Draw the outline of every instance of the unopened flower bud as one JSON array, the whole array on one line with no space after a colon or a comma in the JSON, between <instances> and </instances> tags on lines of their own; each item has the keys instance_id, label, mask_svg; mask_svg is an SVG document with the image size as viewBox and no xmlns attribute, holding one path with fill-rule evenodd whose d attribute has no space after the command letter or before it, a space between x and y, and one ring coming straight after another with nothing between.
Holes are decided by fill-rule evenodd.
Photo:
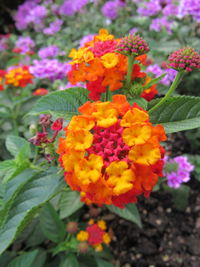
<instances>
[{"instance_id":1,"label":"unopened flower bud","mask_svg":"<svg viewBox=\"0 0 200 267\"><path fill-rule=\"evenodd\" d=\"M130 34L130 35L123 38L122 39L119 43L116 48L116 52L123 54L129 56L127 55L132 55L137 56L142 55L148 52L149 50L149 48L146 42L139 36L134 34Z\"/></svg>"},{"instance_id":2,"label":"unopened flower bud","mask_svg":"<svg viewBox=\"0 0 200 267\"><path fill-rule=\"evenodd\" d=\"M52 125L51 127L53 131L58 131L62 130L63 124L63 118L58 118Z\"/></svg>"},{"instance_id":3,"label":"unopened flower bud","mask_svg":"<svg viewBox=\"0 0 200 267\"><path fill-rule=\"evenodd\" d=\"M66 230L67 232L72 234L77 232L78 230L78 224L75 222L69 222L66 227Z\"/></svg>"},{"instance_id":4,"label":"unopened flower bud","mask_svg":"<svg viewBox=\"0 0 200 267\"><path fill-rule=\"evenodd\" d=\"M85 253L88 251L88 243L86 242L82 242L78 244L78 250L79 252L84 254Z\"/></svg>"},{"instance_id":5,"label":"unopened flower bud","mask_svg":"<svg viewBox=\"0 0 200 267\"><path fill-rule=\"evenodd\" d=\"M39 125L40 124L45 127L49 126L52 122L51 119L52 116L48 114L44 114L40 115Z\"/></svg>"},{"instance_id":6,"label":"unopened flower bud","mask_svg":"<svg viewBox=\"0 0 200 267\"><path fill-rule=\"evenodd\" d=\"M39 146L43 143L48 143L47 133L45 132L38 132L37 135L29 139L29 143L30 141L33 145L38 146Z\"/></svg>"},{"instance_id":7,"label":"unopened flower bud","mask_svg":"<svg viewBox=\"0 0 200 267\"><path fill-rule=\"evenodd\" d=\"M185 47L174 52L168 57L169 62L168 66L176 70L181 71L185 70L186 72L190 72L195 69L200 69L200 54L190 47Z\"/></svg>"}]
</instances>

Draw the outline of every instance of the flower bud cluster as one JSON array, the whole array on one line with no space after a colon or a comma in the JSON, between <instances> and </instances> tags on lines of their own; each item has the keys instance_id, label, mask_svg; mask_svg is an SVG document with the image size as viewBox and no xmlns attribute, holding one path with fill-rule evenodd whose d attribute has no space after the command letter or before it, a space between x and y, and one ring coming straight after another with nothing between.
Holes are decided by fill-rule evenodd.
<instances>
[{"instance_id":1,"label":"flower bud cluster","mask_svg":"<svg viewBox=\"0 0 200 267\"><path fill-rule=\"evenodd\" d=\"M146 42L140 36L133 34L135 35L131 34L130 35L123 38L122 39L117 46L116 50L117 50L116 52L126 55L130 55L139 56L144 54L148 52L149 50L149 48Z\"/></svg>"},{"instance_id":2,"label":"flower bud cluster","mask_svg":"<svg viewBox=\"0 0 200 267\"><path fill-rule=\"evenodd\" d=\"M180 49L171 54L168 59L169 61L169 62L168 66L176 70L180 71L185 70L186 72L190 72L195 69L200 69L200 54L190 47L187 47Z\"/></svg>"}]
</instances>

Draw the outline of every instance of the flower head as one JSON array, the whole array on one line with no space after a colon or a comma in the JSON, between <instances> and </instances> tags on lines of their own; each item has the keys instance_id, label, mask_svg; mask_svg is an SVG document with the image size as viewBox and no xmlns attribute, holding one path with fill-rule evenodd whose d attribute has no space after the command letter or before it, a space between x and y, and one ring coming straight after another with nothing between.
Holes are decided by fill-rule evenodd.
<instances>
[{"instance_id":1,"label":"flower head","mask_svg":"<svg viewBox=\"0 0 200 267\"><path fill-rule=\"evenodd\" d=\"M150 121L148 113L135 104L131 106L123 95L115 95L112 102L96 102L92 103L88 102L79 108L81 115L75 116L73 118L65 130L66 132L66 138L62 138L59 143L58 153L60 154L60 160L61 165L65 170L65 179L72 189L80 192L82 197L81 200L87 203L104 204L112 204L121 207L130 202L136 202L136 196L143 194L147 197L157 182L158 174L162 175L162 162L163 153L159 142L166 139L163 127L161 125L153 126ZM104 227L102 222L100 228Z\"/></svg>"},{"instance_id":2,"label":"flower head","mask_svg":"<svg viewBox=\"0 0 200 267\"><path fill-rule=\"evenodd\" d=\"M174 52L168 57L169 62L168 66L176 70L181 71L186 70L184 71L189 72L195 69L200 69L200 54L190 47L185 47Z\"/></svg>"},{"instance_id":3,"label":"flower head","mask_svg":"<svg viewBox=\"0 0 200 267\"><path fill-rule=\"evenodd\" d=\"M128 36L123 38L117 46L116 50L120 53L126 55L132 55L137 56L142 55L148 52L149 50L149 48L146 42L139 36L135 34L131 34Z\"/></svg>"},{"instance_id":4,"label":"flower head","mask_svg":"<svg viewBox=\"0 0 200 267\"><path fill-rule=\"evenodd\" d=\"M6 80L6 84L13 85L15 87L24 87L28 84L32 83L33 76L29 71L29 67L27 66L23 66L21 67L17 67L10 70L9 70L5 76Z\"/></svg>"},{"instance_id":5,"label":"flower head","mask_svg":"<svg viewBox=\"0 0 200 267\"><path fill-rule=\"evenodd\" d=\"M178 156L170 160L169 156L164 158L165 163L164 168L164 175L166 176L168 185L173 188L178 188L180 187L182 183L187 182L190 180L190 173L193 171L194 167L188 160L186 156Z\"/></svg>"}]
</instances>

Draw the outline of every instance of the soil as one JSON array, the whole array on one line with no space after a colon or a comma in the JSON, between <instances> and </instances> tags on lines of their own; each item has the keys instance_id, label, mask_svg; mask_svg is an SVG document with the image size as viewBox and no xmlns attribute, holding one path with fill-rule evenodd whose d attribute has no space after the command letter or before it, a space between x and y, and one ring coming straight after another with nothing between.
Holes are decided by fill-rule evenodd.
<instances>
[{"instance_id":1,"label":"soil","mask_svg":"<svg viewBox=\"0 0 200 267\"><path fill-rule=\"evenodd\" d=\"M117 267L162 267L166 266L173 267L200 267L200 197L199 193L200 189L200 183L192 177L190 182L188 184L191 188L188 207L183 211L177 211L171 199L171 195L163 191L153 192L148 199L139 199L137 206L140 212L143 228L141 229L131 222L123 220L114 214L110 221L109 226L115 235L110 246L115 260L114 265ZM173 143L173 149L172 154L180 154L187 153L189 149L188 143L183 134L179 135L171 136L168 142L168 148L170 151L170 139Z\"/></svg>"},{"instance_id":2,"label":"soil","mask_svg":"<svg viewBox=\"0 0 200 267\"><path fill-rule=\"evenodd\" d=\"M139 202L138 206L143 224L143 229L140 229L135 225L116 216L113 218L109 225L112 229L114 234L114 239L111 244L112 253L113 253L116 267L162 267L164 266L177 267L181 266L186 267L200 267L200 197L198 192L200 187L198 182L193 181L190 187L192 187L188 206L185 211L177 211L172 203L170 195L165 192L153 193L149 198Z\"/></svg>"}]
</instances>

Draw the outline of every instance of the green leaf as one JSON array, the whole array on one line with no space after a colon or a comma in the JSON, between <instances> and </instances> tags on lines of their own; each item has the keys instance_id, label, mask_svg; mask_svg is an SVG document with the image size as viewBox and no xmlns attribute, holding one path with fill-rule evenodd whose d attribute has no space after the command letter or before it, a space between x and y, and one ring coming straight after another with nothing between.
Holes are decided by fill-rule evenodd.
<instances>
[{"instance_id":1,"label":"green leaf","mask_svg":"<svg viewBox=\"0 0 200 267\"><path fill-rule=\"evenodd\" d=\"M98 267L114 267L114 265L113 264L106 261L102 259L98 258L96 258L96 260Z\"/></svg>"},{"instance_id":2,"label":"green leaf","mask_svg":"<svg viewBox=\"0 0 200 267\"><path fill-rule=\"evenodd\" d=\"M60 200L60 218L63 219L70 216L72 214L82 207L85 204L82 202L80 202L80 195L78 192L74 191L67 190L67 191L62 192Z\"/></svg>"},{"instance_id":3,"label":"green leaf","mask_svg":"<svg viewBox=\"0 0 200 267\"><path fill-rule=\"evenodd\" d=\"M143 90L149 89L149 88L155 84L156 84L165 77L167 73L165 73L163 74L158 77L153 79L148 83L144 86L143 85Z\"/></svg>"},{"instance_id":4,"label":"green leaf","mask_svg":"<svg viewBox=\"0 0 200 267\"><path fill-rule=\"evenodd\" d=\"M42 114L49 113L57 117L63 117L66 119L70 119L73 115L77 115L78 113L78 107L85 103L85 102L89 100L88 97L88 90L84 88L71 88L64 91L60 91L54 92L40 98L39 100L32 109L29 114L30 115L37 115Z\"/></svg>"},{"instance_id":5,"label":"green leaf","mask_svg":"<svg viewBox=\"0 0 200 267\"><path fill-rule=\"evenodd\" d=\"M8 213L7 219L4 223L0 230L0 241L1 239L0 248L0 254L11 244L16 237L24 228L40 207L43 205L57 193L60 188L62 175L55 172L55 171L47 175L43 174L39 174L35 177L34 177L23 187L23 191L16 197L14 202Z\"/></svg>"},{"instance_id":6,"label":"green leaf","mask_svg":"<svg viewBox=\"0 0 200 267\"><path fill-rule=\"evenodd\" d=\"M4 206L4 210L3 208L0 212L0 227L2 227L4 223L5 223L9 212L16 198L20 193L23 189L26 184L32 179L35 174L36 174L34 170L30 169L27 169L13 179L5 184L6 188L5 189L5 193L3 198Z\"/></svg>"},{"instance_id":7,"label":"green leaf","mask_svg":"<svg viewBox=\"0 0 200 267\"><path fill-rule=\"evenodd\" d=\"M98 265L94 257L87 255L79 255L78 257L79 263L79 267L98 267Z\"/></svg>"},{"instance_id":8,"label":"green leaf","mask_svg":"<svg viewBox=\"0 0 200 267\"><path fill-rule=\"evenodd\" d=\"M140 97L136 97L132 99L130 99L132 100L128 102L132 105L133 103L137 103L139 106L145 110L147 109L148 103L144 98Z\"/></svg>"},{"instance_id":9,"label":"green leaf","mask_svg":"<svg viewBox=\"0 0 200 267\"><path fill-rule=\"evenodd\" d=\"M115 206L111 205L106 205L109 210L114 213L125 219L135 223L136 224L141 228L142 226L140 215L137 208L135 204L129 203L131 204L126 205L125 208L119 208Z\"/></svg>"},{"instance_id":10,"label":"green leaf","mask_svg":"<svg viewBox=\"0 0 200 267\"><path fill-rule=\"evenodd\" d=\"M35 259L36 259L37 255L39 251L40 250L34 250L30 252L26 252L19 256L15 258L9 263L7 267L32 267Z\"/></svg>"},{"instance_id":11,"label":"green leaf","mask_svg":"<svg viewBox=\"0 0 200 267\"><path fill-rule=\"evenodd\" d=\"M79 264L77 259L75 255L73 254L68 254L65 259L64 262L63 261L60 265L60 267L79 267Z\"/></svg>"},{"instance_id":12,"label":"green leaf","mask_svg":"<svg viewBox=\"0 0 200 267\"><path fill-rule=\"evenodd\" d=\"M6 146L7 150L11 153L12 156L16 157L19 153L21 151L23 151L24 157L25 158L30 157L30 143L24 139L20 137L16 136L13 136L11 135L7 137L6 142Z\"/></svg>"},{"instance_id":13,"label":"green leaf","mask_svg":"<svg viewBox=\"0 0 200 267\"><path fill-rule=\"evenodd\" d=\"M58 242L62 241L64 238L66 233L65 228L63 223L60 219L53 206L48 202L43 208L40 214L40 225L43 232L46 237L50 240L57 243Z\"/></svg>"},{"instance_id":14,"label":"green leaf","mask_svg":"<svg viewBox=\"0 0 200 267\"><path fill-rule=\"evenodd\" d=\"M172 196L172 198L176 208L181 211L185 209L187 207L188 203L190 188L186 185L181 185L181 187L176 189L169 187L166 185L164 185L164 190L171 194Z\"/></svg>"},{"instance_id":15,"label":"green leaf","mask_svg":"<svg viewBox=\"0 0 200 267\"><path fill-rule=\"evenodd\" d=\"M14 169L14 172L16 168L16 164L14 160L6 160L1 162L0 163L0 176L1 178L4 174L5 176L5 173L12 173Z\"/></svg>"},{"instance_id":16,"label":"green leaf","mask_svg":"<svg viewBox=\"0 0 200 267\"><path fill-rule=\"evenodd\" d=\"M199 181L200 181L200 155L186 155L191 163L195 166L194 170L193 170L195 178Z\"/></svg>"},{"instance_id":17,"label":"green leaf","mask_svg":"<svg viewBox=\"0 0 200 267\"><path fill-rule=\"evenodd\" d=\"M150 119L153 124L161 124L164 126L166 133L171 133L186 130L192 129L200 127L200 97L181 96L177 96L175 97L171 97L164 103L159 107L151 112L150 113ZM157 99L150 102L149 101L149 105L148 109L149 109L154 106L154 105L160 101L160 99Z\"/></svg>"}]
</instances>

